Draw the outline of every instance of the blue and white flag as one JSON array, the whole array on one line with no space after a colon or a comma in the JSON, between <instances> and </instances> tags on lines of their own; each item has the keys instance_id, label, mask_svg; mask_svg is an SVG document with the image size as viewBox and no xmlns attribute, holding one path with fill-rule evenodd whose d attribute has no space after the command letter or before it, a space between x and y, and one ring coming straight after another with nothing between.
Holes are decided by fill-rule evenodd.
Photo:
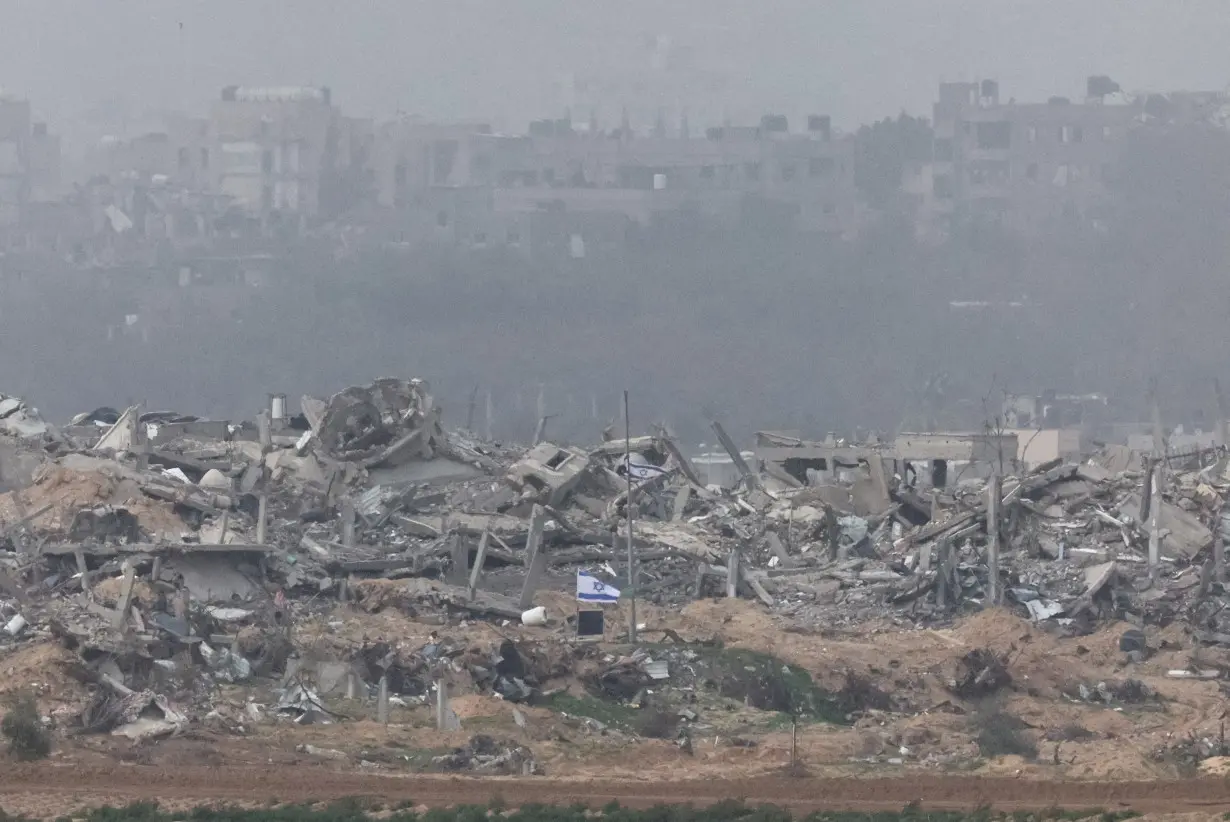
<instances>
[{"instance_id":1,"label":"blue and white flag","mask_svg":"<svg viewBox=\"0 0 1230 822\"><path fill-rule=\"evenodd\" d=\"M577 571L576 595L577 599L584 602L613 603L617 602L620 596L620 590L604 583L592 575L582 571Z\"/></svg>"}]
</instances>

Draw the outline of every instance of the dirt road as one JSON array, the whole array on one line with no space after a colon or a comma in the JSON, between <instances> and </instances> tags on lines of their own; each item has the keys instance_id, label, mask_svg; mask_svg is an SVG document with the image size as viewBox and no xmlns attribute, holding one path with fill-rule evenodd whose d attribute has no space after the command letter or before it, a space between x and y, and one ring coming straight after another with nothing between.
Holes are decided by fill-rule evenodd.
<instances>
[{"instance_id":1,"label":"dirt road","mask_svg":"<svg viewBox=\"0 0 1230 822\"><path fill-rule=\"evenodd\" d=\"M596 807L615 799L632 806L688 802L701 805L725 798L740 798L752 803L773 803L800 812L822 809L893 810L917 800L933 808L971 809L987 803L1005 809L1060 807L1126 809L1149 813L1187 811L1214 813L1230 809L1230 782L1216 779L1187 781L1099 783L1043 782L1004 778L938 777L855 779L764 778L682 782L624 781L573 781L544 778L492 779L380 776L338 772L321 767L220 768L192 767L164 769L146 766L73 767L42 765L7 768L0 783L0 804L5 810L47 816L102 804L124 804L141 799L155 799L173 808L209 803L254 803L320 800L357 796L377 797L388 802L409 800L423 804L485 803L498 795L508 804L582 802Z\"/></svg>"}]
</instances>

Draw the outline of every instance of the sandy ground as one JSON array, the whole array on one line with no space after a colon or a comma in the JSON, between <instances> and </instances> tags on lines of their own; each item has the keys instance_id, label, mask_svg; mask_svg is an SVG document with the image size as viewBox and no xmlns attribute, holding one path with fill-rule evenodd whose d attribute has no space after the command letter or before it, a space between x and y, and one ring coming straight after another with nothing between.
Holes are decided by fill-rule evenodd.
<instances>
[{"instance_id":1,"label":"sandy ground","mask_svg":"<svg viewBox=\"0 0 1230 822\"><path fill-rule=\"evenodd\" d=\"M218 712L169 740L139 744L108 736L58 735L53 759L37 767L5 764L0 803L6 811L54 815L105 802L150 798L186 804L210 801L268 802L365 794L436 804L504 797L506 801L619 801L643 805L661 801L705 802L724 797L776 802L800 811L821 808L896 809L916 799L937 807L974 807L991 801L1003 808L1124 808L1192 820L1230 809L1230 760L1207 762L1205 781L1173 781L1188 773L1158 754L1190 736L1217 740L1226 709L1218 683L1168 678L1167 670L1189 667L1195 652L1204 667L1230 666L1225 652L1196 648L1178 626L1150 634L1160 651L1142 664L1129 663L1117 649L1124 624L1108 624L1090 636L1060 639L1004 610L984 610L943 631L864 625L856 632L803 632L748 600L712 600L693 603L681 612L642 606L638 614L647 642L659 642L666 627L690 642L718 639L729 647L772 653L789 666L804 668L822 685L837 690L851 673L867 678L900 702L896 712L869 711L852 726L801 725L797 751L809 778L782 778L790 759L791 733L770 714L738 704L709 703L700 713L711 731L694 737L691 756L671 741L601 733L545 707L514 706L492 696L458 690L451 701L463 730L444 734L433 727L431 707L413 703L393 709L388 728L374 721L373 705L342 700L335 706L347 721L309 726L247 716L249 702L270 703L270 684L221 686L212 699ZM411 617L392 606L375 613L345 606L296 626L296 641L303 655L339 660L367 641L386 640L409 651L423 646L435 631L468 648L487 648L507 637L537 642L545 654L569 654L559 629ZM996 696L997 707L1019 718L1040 751L1037 759L979 756L974 718L980 707L957 700L947 686L961 656L979 647L1006 654L1013 684ZM66 729L89 695L65 670L76 656L49 641L25 645L0 659L0 696L31 688L58 729ZM431 757L461 746L477 733L529 748L547 775L512 779L425 776L420 772ZM1137 678L1161 695L1159 703L1107 706L1072 699L1076 685ZM568 596L544 592L540 602L558 614L572 606ZM1045 738L1062 728L1080 728L1084 738L1055 745ZM613 641L594 650L612 657L630 649ZM577 677L562 676L549 684L577 692ZM610 641L624 621L610 614ZM732 744L736 737L755 741L748 746Z\"/></svg>"},{"instance_id":2,"label":"sandy ground","mask_svg":"<svg viewBox=\"0 0 1230 822\"><path fill-rule=\"evenodd\" d=\"M720 637L728 645L772 653L787 664L804 668L822 685L839 690L849 672L864 676L905 705L897 713L870 711L852 726L802 725L798 737L799 759L817 776L861 777L886 772L959 773L1067 780L1147 780L1189 775L1155 754L1190 736L1217 740L1226 703L1217 683L1167 678L1167 669L1188 667L1192 644L1178 632L1154 637L1174 647L1139 665L1125 663L1116 645L1124 626L1112 624L1087 637L1058 639L1004 610L983 611L946 630L881 630L869 627L854 636L798 633L751 602L718 600L693 603L680 613L643 608L641 617L651 642L654 630L668 626L690 641ZM701 715L711 731L694 737L694 755L683 754L672 741L599 734L544 707L518 706L527 727L517 725L512 704L456 688L452 702L463 724L460 732L442 733L433 728L431 707L413 704L392 711L389 729L374 723L373 705L342 701L336 706L349 720L333 725L303 726L269 720L251 722L244 714L248 702L269 703L268 682L261 686L223 686L212 700L225 720L205 720L180 738L134 748L127 741L91 735L63 739L59 756L86 764L117 758L140 762L176 751L186 764L253 764L304 759L293 754L302 744L341 751L354 767L367 760L386 770L413 770L404 763L463 745L476 732L530 748L549 776L567 778L635 778L648 767L669 768L673 778L728 778L772 773L789 763L791 734L774 716L737 704L711 704ZM376 614L341 608L297 628L296 640L304 656L341 659L364 641L386 640L409 650L423 646L434 630L470 647L490 647L507 636L539 641L548 653L568 653L553 629L412 619L389 607ZM983 758L974 742L976 705L960 703L946 687L960 657L974 648L989 648L1007 655L1014 685L998 694L996 705L1023 721L1025 735L1037 742L1039 757L1031 763L1014 756ZM33 687L43 710L64 727L86 698L85 689L63 672L72 655L50 643L28 645L0 660L0 694ZM1107 706L1071 699L1077 683L1093 683L1138 678L1162 696L1159 704ZM1046 737L1068 728L1080 728L1082 739L1055 744ZM575 676L549 683L580 694ZM1230 664L1206 649L1204 664ZM754 739L754 747L734 747L735 736ZM617 655L628 647L611 644L597 651Z\"/></svg>"},{"instance_id":3,"label":"sandy ground","mask_svg":"<svg viewBox=\"0 0 1230 822\"><path fill-rule=\"evenodd\" d=\"M0 495L0 521L11 522L20 519L19 510L27 515L42 511L29 522L32 530L65 533L71 525L75 514L80 510L109 505L126 508L155 539L177 539L188 530L170 505L144 495L135 483L112 479L96 473L82 472L58 466L46 466L36 472L34 484L20 491Z\"/></svg>"}]
</instances>

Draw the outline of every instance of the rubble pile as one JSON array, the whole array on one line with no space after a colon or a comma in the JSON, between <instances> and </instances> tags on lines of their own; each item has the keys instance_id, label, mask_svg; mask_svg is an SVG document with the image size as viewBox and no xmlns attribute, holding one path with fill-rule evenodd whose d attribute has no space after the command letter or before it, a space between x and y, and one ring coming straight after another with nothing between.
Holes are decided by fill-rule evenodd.
<instances>
[{"instance_id":1,"label":"rubble pile","mask_svg":"<svg viewBox=\"0 0 1230 822\"><path fill-rule=\"evenodd\" d=\"M37 462L29 482L0 496L0 588L5 593L2 642L12 646L52 638L81 655L72 675L96 690L78 719L80 728L148 737L174 732L186 721L210 715L210 688L260 677L285 677L275 714L328 719L322 700L339 689L370 690L382 679L403 696L428 694L442 666L465 678L465 686L517 702L538 692L545 676L507 640L480 654L442 642L423 649L387 649L374 660L367 644L321 683L296 662L290 626L343 600L373 612L392 606L409 615L443 613L519 622L540 588L559 587L580 567L614 578L613 564L626 558L628 506L643 523L633 534L645 596L663 602L688 600L698 562L723 557L748 535L732 524L716 529L705 522L742 514L738 498L687 481L688 498L672 487L692 471L673 443L659 435L583 450L544 443L527 450L482 442L468 433L446 434L427 385L421 380L384 379L322 399L303 397L301 415L290 416L280 398L252 424L215 421L169 412L99 408L56 430L19 399L0 397L4 436L22 460Z\"/></svg>"},{"instance_id":2,"label":"rubble pile","mask_svg":"<svg viewBox=\"0 0 1230 822\"><path fill-rule=\"evenodd\" d=\"M964 481L954 489L930 489L929 498L893 477L884 513L863 518L821 499L833 486L780 491L766 518L786 524L762 540L768 559L760 583L779 598L779 607L811 622L845 626L874 617L929 622L995 602L1017 606L1022 615L1073 634L1087 633L1103 620L1117 618L1162 627L1179 617L1203 627L1197 632L1202 641L1230 645L1230 635L1220 636L1217 619L1230 597L1213 566L1225 496L1230 493L1224 457L1205 467L1173 471L1156 502L1156 518L1151 518L1147 477L1136 471L1110 472L1097 462L1047 464L1021 477L1004 477L998 486L997 523L989 527L989 483L981 480ZM993 591L990 557L993 542L998 573ZM1150 540L1155 535L1158 563L1149 564ZM782 551L787 537L798 549Z\"/></svg>"},{"instance_id":3,"label":"rubble pile","mask_svg":"<svg viewBox=\"0 0 1230 822\"><path fill-rule=\"evenodd\" d=\"M762 449L750 461L714 426L737 474L733 483L708 484L666 430L583 448L544 442L523 449L444 429L440 410L423 380L384 379L321 399L303 396L297 416L276 396L254 422L213 421L176 413L99 408L57 429L21 400L0 396L0 460L32 467L0 500L0 650L51 640L77 655L68 675L90 688L90 698L73 719L77 729L143 739L176 733L192 722L210 722L234 734L261 721L325 724L349 721L334 699L379 698L392 705L432 705L443 689L538 705L569 680L606 701L641 706L670 671L689 688L714 679L719 695L764 710L841 717L900 710L911 701L850 670L832 692L801 684L763 660L741 666L755 678L695 674L708 656L679 645L601 654L578 640L581 607L565 607L582 570L600 586L623 587L641 602L674 610L699 598L749 598L802 631L832 631L874 623L945 627L962 613L1000 604L1056 635L1085 635L1112 618L1133 624L1119 643L1126 660L1141 661L1159 648L1151 634L1178 620L1198 643L1230 647L1220 546L1222 509L1230 487L1220 449L1161 460L1126 458L1118 452L1021 471L978 452L979 440L948 437L943 448L971 450L970 463L994 468L949 484L935 457L928 487L898 444L811 444L779 434L758 434ZM967 650L943 680L951 695L974 701L1015 686L1006 655L986 648ZM373 617L392 612L441 625L429 643L402 643L394 636L331 637L330 613L341 603ZM478 736L435 762L440 769L519 773L538 767L525 747ZM1072 684L1069 700L1110 705L1149 703L1154 692L1134 678ZM219 708L217 688L257 681L277 683L268 701L229 711ZM596 640L627 640L627 623L608 619ZM455 631L473 623L492 629L482 640ZM298 627L311 623L327 626L310 643ZM443 700L437 726L456 729ZM696 719L688 705L669 724ZM909 448L936 447L915 434ZM1179 674L1210 679L1203 667Z\"/></svg>"}]
</instances>

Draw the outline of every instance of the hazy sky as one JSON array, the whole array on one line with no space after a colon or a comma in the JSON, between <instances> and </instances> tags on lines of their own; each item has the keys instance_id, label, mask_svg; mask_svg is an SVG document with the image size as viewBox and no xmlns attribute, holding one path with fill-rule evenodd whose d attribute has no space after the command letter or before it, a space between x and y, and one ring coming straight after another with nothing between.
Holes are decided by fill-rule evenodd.
<instances>
[{"instance_id":1,"label":"hazy sky","mask_svg":"<svg viewBox=\"0 0 1230 822\"><path fill-rule=\"evenodd\" d=\"M998 77L1003 95L1025 100L1060 94L1080 97L1087 74L1108 73L1126 89L1222 89L1230 82L1230 5L1226 0L354 0L0 0L0 86L33 100L37 112L56 126L103 102L124 98L136 107L204 110L223 85L330 85L344 110L359 116L391 117L398 109L439 118L485 117L507 128L521 128L530 117L561 114L561 79L620 64L644 69L650 61L644 42L651 35L667 35L696 68L727 74L722 100L736 120L760 111L829 112L843 128L903 109L928 114L937 81Z\"/></svg>"}]
</instances>

